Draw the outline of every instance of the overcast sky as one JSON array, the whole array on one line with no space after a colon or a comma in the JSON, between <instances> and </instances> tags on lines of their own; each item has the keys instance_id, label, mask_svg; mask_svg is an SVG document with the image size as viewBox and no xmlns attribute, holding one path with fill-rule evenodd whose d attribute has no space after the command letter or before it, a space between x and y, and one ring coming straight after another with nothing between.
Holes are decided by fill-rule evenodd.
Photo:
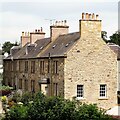
<instances>
[{"instance_id":1,"label":"overcast sky","mask_svg":"<svg viewBox=\"0 0 120 120\"><path fill-rule=\"evenodd\" d=\"M9 2L6 0L0 0L0 43L4 43L6 41L14 42L17 41L19 42L22 31L29 32L33 31L36 29L40 29L38 28L43 27L44 32L46 32L46 37L49 37L49 32L50 20L67 20L70 28L69 27L69 32L74 32L79 31L79 21L81 18L81 13L84 12L99 14L99 19L103 20L102 21L102 30L107 31L108 35L109 36L113 34L114 32L118 30L118 0L106 0L106 2L100 1L102 2L96 0L96 2L93 0L89 2L91 0L84 0L84 2L81 2L81 0L54 0L48 0L42 1L44 0L39 0L39 2L36 0L30 2L30 1L23 2L23 0L18 0L17 2L11 1L13 2Z\"/></svg>"}]
</instances>

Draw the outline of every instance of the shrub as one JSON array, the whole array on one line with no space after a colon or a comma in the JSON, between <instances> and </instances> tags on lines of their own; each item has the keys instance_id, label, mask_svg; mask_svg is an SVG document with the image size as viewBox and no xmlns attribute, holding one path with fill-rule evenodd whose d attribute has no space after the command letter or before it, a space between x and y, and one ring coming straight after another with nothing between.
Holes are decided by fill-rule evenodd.
<instances>
[{"instance_id":1,"label":"shrub","mask_svg":"<svg viewBox=\"0 0 120 120\"><path fill-rule=\"evenodd\" d=\"M78 102L74 101L66 100L62 98L58 97L47 97L45 96L41 93L37 93L37 94L33 96L29 96L29 94L24 94L21 99L21 101L24 103L20 105L16 105L10 108L10 111L7 112L4 120L112 120L114 119L107 115L105 115L105 111L102 110L97 107L97 105L89 104L91 105L83 104L78 104Z\"/></svg>"},{"instance_id":2,"label":"shrub","mask_svg":"<svg viewBox=\"0 0 120 120\"><path fill-rule=\"evenodd\" d=\"M13 88L13 87L6 86L2 85L4 86L0 86L0 94L1 92L3 96L6 95L10 94Z\"/></svg>"},{"instance_id":3,"label":"shrub","mask_svg":"<svg viewBox=\"0 0 120 120\"><path fill-rule=\"evenodd\" d=\"M27 120L28 116L27 114L28 108L27 106L21 105L17 105L12 107L11 107L10 111L8 111L5 115L5 116L4 120Z\"/></svg>"}]
</instances>

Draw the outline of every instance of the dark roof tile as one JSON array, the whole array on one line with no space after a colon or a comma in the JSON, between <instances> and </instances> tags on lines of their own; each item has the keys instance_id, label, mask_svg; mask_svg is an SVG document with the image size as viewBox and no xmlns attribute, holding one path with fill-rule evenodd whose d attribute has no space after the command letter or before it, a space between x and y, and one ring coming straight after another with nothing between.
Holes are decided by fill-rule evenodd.
<instances>
[{"instance_id":1,"label":"dark roof tile","mask_svg":"<svg viewBox=\"0 0 120 120\"><path fill-rule=\"evenodd\" d=\"M117 57L120 61L120 46L113 43L109 43L108 45L117 55Z\"/></svg>"},{"instance_id":2,"label":"dark roof tile","mask_svg":"<svg viewBox=\"0 0 120 120\"><path fill-rule=\"evenodd\" d=\"M80 36L79 32L75 32L73 33L62 35L61 35L54 41L50 44L48 46L46 50L43 50L43 51L40 55L39 57L48 57L50 52L50 56L53 57L64 56L64 55L67 51L68 50L69 50L74 43L80 38Z\"/></svg>"}]
</instances>

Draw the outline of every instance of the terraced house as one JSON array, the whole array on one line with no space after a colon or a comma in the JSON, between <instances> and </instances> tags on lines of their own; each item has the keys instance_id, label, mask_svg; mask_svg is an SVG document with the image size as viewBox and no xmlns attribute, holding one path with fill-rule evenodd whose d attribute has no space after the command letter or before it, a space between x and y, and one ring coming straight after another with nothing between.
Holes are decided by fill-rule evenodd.
<instances>
[{"instance_id":1,"label":"terraced house","mask_svg":"<svg viewBox=\"0 0 120 120\"><path fill-rule=\"evenodd\" d=\"M120 72L119 68L120 62L119 63L120 57L118 53L120 52L120 47L114 44L106 44L101 37L101 20L98 20L98 15L85 13L87 14L82 13L82 18L79 22L79 32L69 33L69 25L68 27L66 21L57 21L54 25L50 26L50 37L45 39L45 34L42 29L38 30L35 30L35 32L29 33L22 33L21 40L21 47L14 47L11 49L11 53L8 57L4 59L4 79L3 83L24 91L30 91L34 92L41 91L45 94L49 96L61 96L67 99L76 99L88 103L96 103L100 107L107 109L111 108L118 104L119 104L120 78L119 80Z\"/></svg>"}]
</instances>

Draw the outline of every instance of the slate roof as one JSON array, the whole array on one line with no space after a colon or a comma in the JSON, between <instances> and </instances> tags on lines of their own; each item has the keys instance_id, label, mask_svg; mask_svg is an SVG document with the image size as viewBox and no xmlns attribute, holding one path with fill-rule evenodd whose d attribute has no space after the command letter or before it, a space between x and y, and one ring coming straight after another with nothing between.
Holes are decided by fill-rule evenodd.
<instances>
[{"instance_id":1,"label":"slate roof","mask_svg":"<svg viewBox=\"0 0 120 120\"><path fill-rule=\"evenodd\" d=\"M113 43L108 43L108 45L117 55L118 60L120 60L120 46Z\"/></svg>"},{"instance_id":2,"label":"slate roof","mask_svg":"<svg viewBox=\"0 0 120 120\"><path fill-rule=\"evenodd\" d=\"M48 57L50 52L50 56L53 57L64 56L64 55L67 51L68 50L69 50L74 43L80 38L80 33L79 32L75 32L73 33L72 33L61 35L54 41L50 44L48 45L46 50L42 50L44 51L38 56L41 57Z\"/></svg>"},{"instance_id":3,"label":"slate roof","mask_svg":"<svg viewBox=\"0 0 120 120\"><path fill-rule=\"evenodd\" d=\"M19 58L23 56L21 55L24 55L26 50L26 46L30 43L27 43L26 45L21 48L18 52L15 53L17 54L10 55L4 59L19 59Z\"/></svg>"},{"instance_id":4,"label":"slate roof","mask_svg":"<svg viewBox=\"0 0 120 120\"><path fill-rule=\"evenodd\" d=\"M50 38L43 38L45 39L40 39L35 42L35 44L30 44L28 43L19 50L16 54L10 55L6 58L4 59L24 59L31 58L35 58L39 53L40 52L50 43Z\"/></svg>"},{"instance_id":5,"label":"slate roof","mask_svg":"<svg viewBox=\"0 0 120 120\"><path fill-rule=\"evenodd\" d=\"M70 48L80 37L80 36L79 32L73 32L75 33L63 34L65 35L60 35L55 41L51 42L50 38L46 38L37 40L34 45L28 43L20 49L17 53L12 55L12 56L10 55L6 58L4 59L26 59L30 58L45 57L49 57L49 52L52 58L53 57L64 56L64 55ZM26 53L26 48L28 51L28 53Z\"/></svg>"},{"instance_id":6,"label":"slate roof","mask_svg":"<svg viewBox=\"0 0 120 120\"><path fill-rule=\"evenodd\" d=\"M50 39L51 38L45 38L43 39L38 40L34 43L36 43L35 46L36 47L34 47L30 50L28 54L23 55L21 58L33 58L37 57L38 54L51 42Z\"/></svg>"},{"instance_id":7,"label":"slate roof","mask_svg":"<svg viewBox=\"0 0 120 120\"><path fill-rule=\"evenodd\" d=\"M72 33L61 35L54 41L52 41L52 43L50 38L46 38L40 39L35 42L35 44L30 44L28 43L20 49L17 53L12 55L12 56L10 55L6 58L4 59L21 59L36 58L49 57L49 52L51 57L64 57L67 51L75 44L78 39L79 41L80 36L79 32L76 32ZM117 45L112 43L109 43L108 45L118 56L119 61L120 59L120 46Z\"/></svg>"}]
</instances>

